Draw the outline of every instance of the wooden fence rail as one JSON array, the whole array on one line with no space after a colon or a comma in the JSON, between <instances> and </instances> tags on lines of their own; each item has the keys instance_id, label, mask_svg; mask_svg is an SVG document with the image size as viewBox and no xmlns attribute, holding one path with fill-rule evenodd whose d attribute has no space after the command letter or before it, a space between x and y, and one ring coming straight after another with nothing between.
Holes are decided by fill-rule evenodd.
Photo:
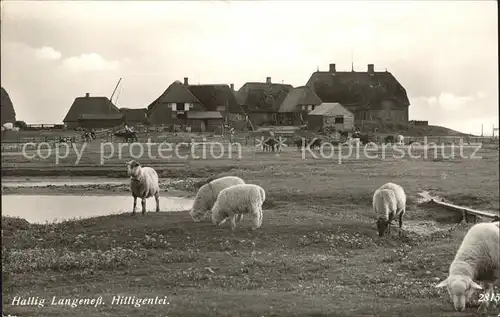
<instances>
[{"instance_id":1,"label":"wooden fence rail","mask_svg":"<svg viewBox=\"0 0 500 317\"><path fill-rule=\"evenodd\" d=\"M467 218L468 219L467 215L472 215L473 217L473 221L476 222L476 218L477 216L494 219L491 221L499 221L500 219L500 215L489 212L476 210L469 208L456 205L448 203L434 199L431 199L431 203L432 202L450 209L462 212L462 220L467 222Z\"/></svg>"}]
</instances>

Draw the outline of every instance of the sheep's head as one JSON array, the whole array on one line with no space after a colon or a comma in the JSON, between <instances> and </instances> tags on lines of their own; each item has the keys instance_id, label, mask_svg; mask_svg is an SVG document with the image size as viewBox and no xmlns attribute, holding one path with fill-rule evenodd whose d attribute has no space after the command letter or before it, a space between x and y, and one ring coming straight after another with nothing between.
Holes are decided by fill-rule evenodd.
<instances>
[{"instance_id":1,"label":"sheep's head","mask_svg":"<svg viewBox=\"0 0 500 317\"><path fill-rule=\"evenodd\" d=\"M195 223L196 222L200 222L204 215L203 213L197 212L192 208L189 212L189 214Z\"/></svg>"},{"instance_id":2,"label":"sheep's head","mask_svg":"<svg viewBox=\"0 0 500 317\"><path fill-rule=\"evenodd\" d=\"M214 212L214 210L212 210L212 221L214 225L218 225L219 226L223 224L228 217L229 215L226 213L222 211L220 212Z\"/></svg>"},{"instance_id":3,"label":"sheep's head","mask_svg":"<svg viewBox=\"0 0 500 317\"><path fill-rule=\"evenodd\" d=\"M191 209L189 213L192 218L195 222L200 222L203 217L209 212L213 204L211 195L213 194L206 183L199 190L196 196Z\"/></svg>"},{"instance_id":4,"label":"sheep's head","mask_svg":"<svg viewBox=\"0 0 500 317\"><path fill-rule=\"evenodd\" d=\"M127 163L127 174L132 177L137 178L137 177L140 173L141 166L140 165L137 161L133 160Z\"/></svg>"},{"instance_id":5,"label":"sheep's head","mask_svg":"<svg viewBox=\"0 0 500 317\"><path fill-rule=\"evenodd\" d=\"M378 219L376 223L378 231L379 237L383 237L385 232L390 224L390 222L386 220L382 219Z\"/></svg>"},{"instance_id":6,"label":"sheep's head","mask_svg":"<svg viewBox=\"0 0 500 317\"><path fill-rule=\"evenodd\" d=\"M467 276L457 275L451 275L446 279L435 286L436 288L447 287L447 289L456 311L463 311L467 303L476 290L481 290L482 288L479 284L475 283L471 278Z\"/></svg>"}]
</instances>

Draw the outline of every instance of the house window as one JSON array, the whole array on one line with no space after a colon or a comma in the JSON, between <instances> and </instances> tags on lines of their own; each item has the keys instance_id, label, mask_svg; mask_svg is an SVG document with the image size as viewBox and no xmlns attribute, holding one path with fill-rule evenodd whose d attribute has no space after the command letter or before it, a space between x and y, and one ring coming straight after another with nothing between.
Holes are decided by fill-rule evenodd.
<instances>
[{"instance_id":1,"label":"house window","mask_svg":"<svg viewBox=\"0 0 500 317\"><path fill-rule=\"evenodd\" d=\"M183 103L176 103L176 111L185 111L185 104Z\"/></svg>"},{"instance_id":2,"label":"house window","mask_svg":"<svg viewBox=\"0 0 500 317\"><path fill-rule=\"evenodd\" d=\"M344 122L344 117L335 117L335 124L343 124Z\"/></svg>"}]
</instances>

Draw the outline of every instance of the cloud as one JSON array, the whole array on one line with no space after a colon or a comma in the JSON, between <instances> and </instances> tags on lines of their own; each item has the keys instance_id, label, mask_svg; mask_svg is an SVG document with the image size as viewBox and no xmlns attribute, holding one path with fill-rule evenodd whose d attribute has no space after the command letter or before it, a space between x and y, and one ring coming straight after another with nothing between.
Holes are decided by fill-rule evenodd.
<instances>
[{"instance_id":1,"label":"cloud","mask_svg":"<svg viewBox=\"0 0 500 317\"><path fill-rule=\"evenodd\" d=\"M47 60L58 60L61 58L62 54L51 47L45 46L35 50L35 55L38 59Z\"/></svg>"},{"instance_id":2,"label":"cloud","mask_svg":"<svg viewBox=\"0 0 500 317\"><path fill-rule=\"evenodd\" d=\"M469 103L473 102L476 98L473 96L458 96L448 92L444 92L439 95L438 100L437 98L439 107L441 107L445 110L457 110L461 109Z\"/></svg>"},{"instance_id":3,"label":"cloud","mask_svg":"<svg viewBox=\"0 0 500 317\"><path fill-rule=\"evenodd\" d=\"M115 70L120 67L120 63L117 61L106 61L103 57L96 53L91 53L87 54L83 54L79 56L76 56L65 59L61 65L71 71L79 72L94 71L104 71Z\"/></svg>"}]
</instances>

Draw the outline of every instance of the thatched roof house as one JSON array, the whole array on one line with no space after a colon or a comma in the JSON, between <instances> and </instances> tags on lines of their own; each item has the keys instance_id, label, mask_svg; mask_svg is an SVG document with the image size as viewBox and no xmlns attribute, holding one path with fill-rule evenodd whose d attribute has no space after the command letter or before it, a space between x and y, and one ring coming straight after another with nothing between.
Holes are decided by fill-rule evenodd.
<instances>
[{"instance_id":1,"label":"thatched roof house","mask_svg":"<svg viewBox=\"0 0 500 317\"><path fill-rule=\"evenodd\" d=\"M221 112L225 112L226 107L234 107L235 99L233 93L229 90L229 86L219 85L188 85L188 78L184 78L184 85L179 80L172 83L163 94L148 106L148 120L150 124L157 125L167 125L185 127L191 127L191 131L196 132L214 131L222 128L224 122L224 118Z\"/></svg>"},{"instance_id":2,"label":"thatched roof house","mask_svg":"<svg viewBox=\"0 0 500 317\"><path fill-rule=\"evenodd\" d=\"M405 89L391 73L387 71L380 72L374 70L374 65L369 63L366 72L350 71L336 71L336 65L331 63L329 71L317 71L312 74L306 85L312 88L314 91L323 102L333 103L335 102L340 103L355 114L356 121L360 120L381 119L391 121L408 122L408 108L410 103Z\"/></svg>"},{"instance_id":3,"label":"thatched roof house","mask_svg":"<svg viewBox=\"0 0 500 317\"><path fill-rule=\"evenodd\" d=\"M258 126L266 124L272 124L277 122L277 114L282 103L288 94L293 88L293 86L288 84L282 84L272 83L270 77L267 78L265 83L257 82L246 82L236 93L236 98L254 125Z\"/></svg>"},{"instance_id":4,"label":"thatched roof house","mask_svg":"<svg viewBox=\"0 0 500 317\"><path fill-rule=\"evenodd\" d=\"M191 92L187 87L187 85L183 85L180 81L174 81L160 96L147 107L148 117L148 123L155 125L185 125L187 118L186 112L193 111L204 111L205 109L201 103Z\"/></svg>"},{"instance_id":5,"label":"thatched roof house","mask_svg":"<svg viewBox=\"0 0 500 317\"><path fill-rule=\"evenodd\" d=\"M16 115L13 104L8 93L7 92L2 86L1 89L1 125L5 124L6 123L14 123L16 120Z\"/></svg>"},{"instance_id":6,"label":"thatched roof house","mask_svg":"<svg viewBox=\"0 0 500 317\"><path fill-rule=\"evenodd\" d=\"M110 128L123 124L123 115L115 105L106 97L91 97L88 92L85 97L77 97L74 101L63 121L68 128L74 128L78 127L85 128Z\"/></svg>"},{"instance_id":7,"label":"thatched roof house","mask_svg":"<svg viewBox=\"0 0 500 317\"><path fill-rule=\"evenodd\" d=\"M282 84L272 83L270 77L267 78L265 83L257 82L247 82L236 92L238 102L249 112L278 112L280 106L288 94L293 88L293 86L288 84Z\"/></svg>"},{"instance_id":8,"label":"thatched roof house","mask_svg":"<svg viewBox=\"0 0 500 317\"><path fill-rule=\"evenodd\" d=\"M299 125L304 124L307 119L307 113L314 109L318 105L322 103L321 99L320 99L310 87L304 86L294 88L290 91L280 106L279 110L278 123L281 125Z\"/></svg>"}]
</instances>

